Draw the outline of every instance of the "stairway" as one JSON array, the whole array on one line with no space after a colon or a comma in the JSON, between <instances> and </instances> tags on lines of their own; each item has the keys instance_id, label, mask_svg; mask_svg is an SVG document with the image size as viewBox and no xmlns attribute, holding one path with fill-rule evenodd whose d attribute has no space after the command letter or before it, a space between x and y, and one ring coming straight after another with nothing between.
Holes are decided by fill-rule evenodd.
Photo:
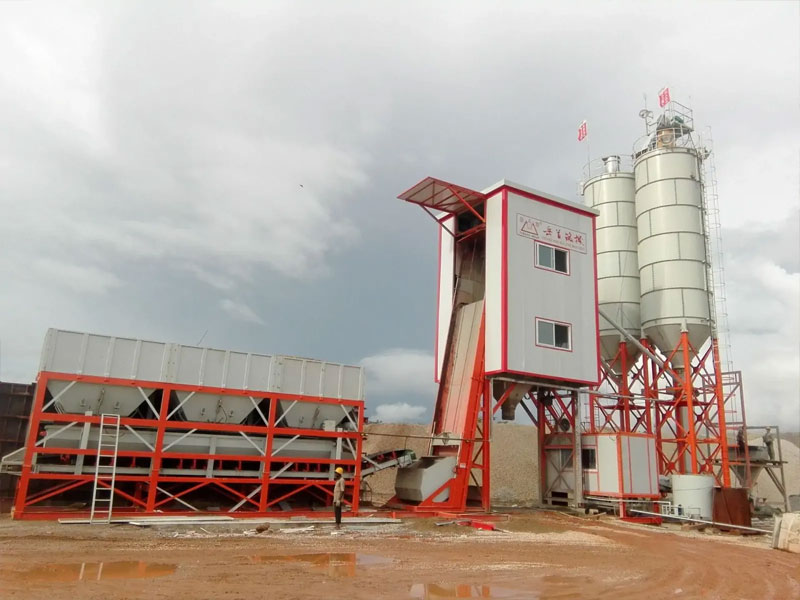
<instances>
[{"instance_id":1,"label":"stairway","mask_svg":"<svg viewBox=\"0 0 800 600\"><path fill-rule=\"evenodd\" d=\"M89 521L93 524L107 524L111 522L116 475L120 422L120 414L102 414L100 423L91 508Z\"/></svg>"}]
</instances>

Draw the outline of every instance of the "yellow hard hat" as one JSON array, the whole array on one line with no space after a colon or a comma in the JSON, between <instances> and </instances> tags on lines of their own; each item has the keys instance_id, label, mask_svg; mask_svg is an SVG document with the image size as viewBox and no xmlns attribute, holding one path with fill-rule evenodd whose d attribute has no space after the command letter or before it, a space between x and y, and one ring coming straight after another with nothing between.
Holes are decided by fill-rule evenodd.
<instances>
[{"instance_id":1,"label":"yellow hard hat","mask_svg":"<svg viewBox=\"0 0 800 600\"><path fill-rule=\"evenodd\" d=\"M335 470L336 473L339 474L343 474L344 472L343 468L341 467L337 467Z\"/></svg>"}]
</instances>

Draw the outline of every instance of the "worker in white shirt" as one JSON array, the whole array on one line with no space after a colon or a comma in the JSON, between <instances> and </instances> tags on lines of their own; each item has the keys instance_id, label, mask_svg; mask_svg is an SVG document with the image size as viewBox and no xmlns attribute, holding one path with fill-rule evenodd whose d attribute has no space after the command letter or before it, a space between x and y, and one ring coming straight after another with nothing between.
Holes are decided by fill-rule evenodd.
<instances>
[{"instance_id":1,"label":"worker in white shirt","mask_svg":"<svg viewBox=\"0 0 800 600\"><path fill-rule=\"evenodd\" d=\"M344 471L342 467L338 467L334 470L337 476L333 492L333 499L336 529L340 529L341 527L342 506L345 492L345 486Z\"/></svg>"}]
</instances>

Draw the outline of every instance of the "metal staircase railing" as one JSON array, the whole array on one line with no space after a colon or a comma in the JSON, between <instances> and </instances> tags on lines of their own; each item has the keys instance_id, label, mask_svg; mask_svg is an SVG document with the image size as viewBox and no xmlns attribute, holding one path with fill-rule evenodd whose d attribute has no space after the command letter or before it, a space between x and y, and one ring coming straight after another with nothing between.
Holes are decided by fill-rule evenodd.
<instances>
[{"instance_id":1,"label":"metal staircase railing","mask_svg":"<svg viewBox=\"0 0 800 600\"><path fill-rule=\"evenodd\" d=\"M90 523L110 523L113 510L113 501L115 489L120 423L120 414L102 414L100 423L91 506Z\"/></svg>"}]
</instances>

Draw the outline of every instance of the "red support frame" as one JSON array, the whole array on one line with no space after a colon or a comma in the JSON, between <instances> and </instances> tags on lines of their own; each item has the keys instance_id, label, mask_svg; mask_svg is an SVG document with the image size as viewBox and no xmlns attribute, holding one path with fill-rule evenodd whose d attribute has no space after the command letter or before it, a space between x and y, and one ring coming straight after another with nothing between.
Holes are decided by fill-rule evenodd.
<instances>
[{"instance_id":1,"label":"red support frame","mask_svg":"<svg viewBox=\"0 0 800 600\"><path fill-rule=\"evenodd\" d=\"M588 433L600 433L612 431L631 433L648 433L655 436L660 475L688 473L714 475L718 485L727 487L731 485L728 434L726 412L734 402L723 386L728 374L721 373L718 343L713 336L701 350L693 347L684 331L677 345L668 352L661 353L645 340L640 341L647 351L633 365L627 356L626 343L622 342L615 358L604 366L600 385L590 394Z\"/></svg>"},{"instance_id":2,"label":"red support frame","mask_svg":"<svg viewBox=\"0 0 800 600\"><path fill-rule=\"evenodd\" d=\"M485 375L484 361L485 327L485 314L481 319L474 365L471 372L469 393L466 412L466 420L462 438L457 447L445 446L442 455L455 451L457 459L454 475L419 504L403 507L413 512L439 512L443 511L459 513L472 509L489 512L491 506L490 475L490 434L492 415L490 384ZM468 494L471 485L480 489L480 507L469 507ZM440 501L435 500L443 492L449 490L448 500Z\"/></svg>"},{"instance_id":3,"label":"red support frame","mask_svg":"<svg viewBox=\"0 0 800 600\"><path fill-rule=\"evenodd\" d=\"M120 503L114 506L115 516L131 516L196 514L204 509L192 505L186 498L200 491L212 497L217 506L231 516L257 516L276 511L286 514L310 514L304 509L282 510L279 504L306 492L330 505L334 481L330 475L333 465L342 466L347 471L352 515L359 510L359 500L364 405L363 401L176 384L45 372L40 372L38 379L13 513L16 519L46 519L87 516L88 510L66 510L65 495L93 482L95 476L84 468L79 472L54 472L51 466L56 459L70 461L79 456L96 458L97 447L83 449L40 443L41 428L47 424L99 426L101 416L51 412L44 410L47 385L50 380L76 381L112 387L140 387L161 390L162 400L157 418L146 419L123 416L120 420L121 431L129 427L139 432L156 433L152 450L118 450L118 465L138 465L143 472L135 474L117 473L114 493ZM269 398L270 405L266 423L255 425L177 421L169 418L169 398L172 391L185 391L232 397L251 396L259 401ZM355 413L353 430L333 431L284 427L277 424L276 412L279 400L341 405L347 414ZM197 434L231 434L265 437L265 447L258 455L238 455L209 452L177 452L164 444L166 434L190 435ZM275 457L274 440L294 437L339 440L344 448L352 451L352 458L321 458L291 455L291 444L287 452ZM165 473L164 461L205 465L206 475ZM214 475L214 466L225 463L227 471L240 471L244 463L259 469L258 475Z\"/></svg>"}]
</instances>

